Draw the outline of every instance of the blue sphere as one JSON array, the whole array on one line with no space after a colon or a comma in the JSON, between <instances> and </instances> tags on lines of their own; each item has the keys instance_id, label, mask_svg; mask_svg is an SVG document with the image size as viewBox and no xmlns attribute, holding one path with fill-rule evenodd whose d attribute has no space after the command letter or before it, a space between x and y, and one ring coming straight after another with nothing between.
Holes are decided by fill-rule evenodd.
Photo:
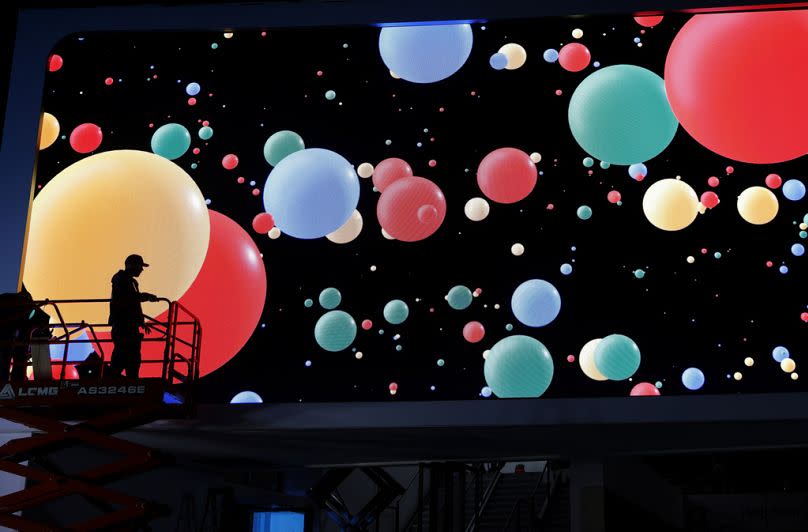
<instances>
[{"instance_id":1,"label":"blue sphere","mask_svg":"<svg viewBox=\"0 0 808 532\"><path fill-rule=\"evenodd\" d=\"M407 319L409 312L408 307L404 301L400 300L392 300L386 304L383 310L383 316L390 324L397 325L402 323Z\"/></svg>"},{"instance_id":2,"label":"blue sphere","mask_svg":"<svg viewBox=\"0 0 808 532\"><path fill-rule=\"evenodd\" d=\"M356 337L357 327L355 321L350 315L343 311L337 310L331 310L322 316L316 323L314 332L315 338L319 346L328 351L335 352L341 351L349 347Z\"/></svg>"},{"instance_id":3,"label":"blue sphere","mask_svg":"<svg viewBox=\"0 0 808 532\"><path fill-rule=\"evenodd\" d=\"M794 256L800 256L804 255L805 251L805 249L803 245L799 243L796 243L791 246L791 251Z\"/></svg>"},{"instance_id":4,"label":"blue sphere","mask_svg":"<svg viewBox=\"0 0 808 532\"><path fill-rule=\"evenodd\" d=\"M263 403L262 399L257 393L250 391L245 391L237 393L231 400L229 404L256 404Z\"/></svg>"},{"instance_id":5,"label":"blue sphere","mask_svg":"<svg viewBox=\"0 0 808 532\"><path fill-rule=\"evenodd\" d=\"M198 83L194 82L190 83L186 86L186 93L190 96L194 96L200 93L201 88L199 84L200 83Z\"/></svg>"},{"instance_id":6,"label":"blue sphere","mask_svg":"<svg viewBox=\"0 0 808 532\"><path fill-rule=\"evenodd\" d=\"M543 54L543 58L546 62L550 63L554 63L558 60L559 54L557 50L553 49L546 49Z\"/></svg>"},{"instance_id":7,"label":"blue sphere","mask_svg":"<svg viewBox=\"0 0 808 532\"><path fill-rule=\"evenodd\" d=\"M559 314L561 307L561 297L556 288L549 282L538 279L532 279L524 282L514 291L511 302L512 311L517 319L522 323L531 327L540 327L551 323Z\"/></svg>"},{"instance_id":8,"label":"blue sphere","mask_svg":"<svg viewBox=\"0 0 808 532\"><path fill-rule=\"evenodd\" d=\"M690 390L698 390L704 385L705 379L703 372L700 369L693 367L686 369L682 374L681 379L684 386Z\"/></svg>"},{"instance_id":9,"label":"blue sphere","mask_svg":"<svg viewBox=\"0 0 808 532\"><path fill-rule=\"evenodd\" d=\"M806 192L806 188L805 184L800 181L796 179L790 179L784 183L782 188L784 196L788 199L792 201L796 201L801 200L805 196Z\"/></svg>"},{"instance_id":10,"label":"blue sphere","mask_svg":"<svg viewBox=\"0 0 808 532\"><path fill-rule=\"evenodd\" d=\"M312 148L294 152L281 160L268 176L263 197L265 210L274 216L275 223L282 232L294 237L304 239L320 238L340 228L349 218L357 206L360 191L358 177L350 163L337 153L324 149Z\"/></svg>"},{"instance_id":11,"label":"blue sphere","mask_svg":"<svg viewBox=\"0 0 808 532\"><path fill-rule=\"evenodd\" d=\"M604 338L598 343L594 353L595 367L608 379L617 381L627 379L633 375L640 366L641 356L638 346L631 338L620 334L613 334Z\"/></svg>"},{"instance_id":12,"label":"blue sphere","mask_svg":"<svg viewBox=\"0 0 808 532\"><path fill-rule=\"evenodd\" d=\"M785 265L781 265L779 268L780 273L783 274L787 274L789 270L789 268Z\"/></svg>"},{"instance_id":13,"label":"blue sphere","mask_svg":"<svg viewBox=\"0 0 808 532\"><path fill-rule=\"evenodd\" d=\"M647 174L647 167L642 163L636 163L630 165L628 170L630 177L636 180L642 180Z\"/></svg>"},{"instance_id":14,"label":"blue sphere","mask_svg":"<svg viewBox=\"0 0 808 532\"><path fill-rule=\"evenodd\" d=\"M554 369L552 358L546 347L539 341L525 335L514 335L502 339L493 346L484 364L484 376L487 384L498 397L505 398L517 398L540 397L548 388L552 380Z\"/></svg>"},{"instance_id":15,"label":"blue sphere","mask_svg":"<svg viewBox=\"0 0 808 532\"><path fill-rule=\"evenodd\" d=\"M433 83L447 78L455 73L464 65L470 54L473 42L472 30L470 24L447 24L445 25L399 26L382 28L379 38L379 49L381 57L387 68L404 80L416 83Z\"/></svg>"},{"instance_id":16,"label":"blue sphere","mask_svg":"<svg viewBox=\"0 0 808 532\"><path fill-rule=\"evenodd\" d=\"M66 361L71 362L83 362L90 353L94 352L93 344L89 342L89 338L85 329L78 335L71 338L69 344L49 344L49 351L51 360L57 360L61 361L64 355L65 349L67 346L67 356ZM54 336L64 336L64 329L56 327L53 331ZM109 343L104 347L111 347Z\"/></svg>"},{"instance_id":17,"label":"blue sphere","mask_svg":"<svg viewBox=\"0 0 808 532\"><path fill-rule=\"evenodd\" d=\"M508 57L504 53L498 52L490 56L489 62L490 66L496 70L502 70L507 66L508 62Z\"/></svg>"},{"instance_id":18,"label":"blue sphere","mask_svg":"<svg viewBox=\"0 0 808 532\"><path fill-rule=\"evenodd\" d=\"M323 290L320 294L318 299L321 306L326 309L329 310L336 308L340 304L341 300L341 294L338 289L331 287Z\"/></svg>"},{"instance_id":19,"label":"blue sphere","mask_svg":"<svg viewBox=\"0 0 808 532\"><path fill-rule=\"evenodd\" d=\"M151 140L151 146L153 153L170 160L174 160L180 157L187 151L191 144L191 135L185 127L176 123L170 123L162 126L155 131Z\"/></svg>"},{"instance_id":20,"label":"blue sphere","mask_svg":"<svg viewBox=\"0 0 808 532\"><path fill-rule=\"evenodd\" d=\"M568 263L563 263L560 268L560 272L564 275L569 275L571 274L573 270L572 266Z\"/></svg>"},{"instance_id":21,"label":"blue sphere","mask_svg":"<svg viewBox=\"0 0 808 532\"><path fill-rule=\"evenodd\" d=\"M492 395L492 391L490 387L486 386L484 387L483 387L481 391L481 395L486 398L490 397Z\"/></svg>"},{"instance_id":22,"label":"blue sphere","mask_svg":"<svg viewBox=\"0 0 808 532\"><path fill-rule=\"evenodd\" d=\"M772 355L775 361L779 363L785 359L790 357L789 351L786 347L782 346L777 346L772 350Z\"/></svg>"}]
</instances>

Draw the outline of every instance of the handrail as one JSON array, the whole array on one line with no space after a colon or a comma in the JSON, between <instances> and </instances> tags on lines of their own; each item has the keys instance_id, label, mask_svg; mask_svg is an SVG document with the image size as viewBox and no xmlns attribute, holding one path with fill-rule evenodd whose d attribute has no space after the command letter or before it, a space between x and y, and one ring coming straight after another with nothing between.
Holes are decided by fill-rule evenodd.
<instances>
[{"instance_id":1,"label":"handrail","mask_svg":"<svg viewBox=\"0 0 808 532\"><path fill-rule=\"evenodd\" d=\"M497 469L493 478L483 494L479 507L479 511L475 511L475 515L471 519L464 532L473 532L477 523L477 519L482 517L484 509L485 509L492 495L502 476L502 470L503 465L497 461Z\"/></svg>"},{"instance_id":2,"label":"handrail","mask_svg":"<svg viewBox=\"0 0 808 532\"><path fill-rule=\"evenodd\" d=\"M162 358L154 358L154 351L144 354L143 365L162 364L162 371L157 373L171 385L184 385L183 396L192 394L191 383L199 377L199 356L201 348L201 326L197 316L180 303L166 298L157 298L156 302L167 303L168 311L165 322L144 314L145 324L157 334L142 338L143 343L165 343ZM56 319L47 325L48 338L38 337L33 332L46 328L43 326L33 330L29 338L18 338L0 339L0 345L6 346L63 345L61 358L51 359L51 365L61 365L61 370L53 378L65 381L67 368L73 361L68 361L72 345L89 344L100 357L99 379L103 379L107 358L103 344L115 343L110 337L99 337L99 328L106 334L112 326L108 323L68 322L59 305L109 303L111 299L101 298L87 299L48 299L23 302L10 309L9 315L0 317L0 322L18 320L33 309L50 307L47 312ZM76 339L71 337L84 330L89 338ZM176 352L179 347L186 355ZM17 312L18 307L24 311ZM177 363L182 367L176 368Z\"/></svg>"},{"instance_id":3,"label":"handrail","mask_svg":"<svg viewBox=\"0 0 808 532\"><path fill-rule=\"evenodd\" d=\"M515 502L511 512L503 530L507 532L517 512L521 512L521 506L523 502L531 503L532 500L535 505L535 496L543 482L546 475L550 469L550 462L545 460L545 466L539 478L530 494L527 498L523 497L519 497ZM549 500L549 489L548 491L543 504L542 510L543 512ZM548 481L553 477L551 471L549 474Z\"/></svg>"}]
</instances>

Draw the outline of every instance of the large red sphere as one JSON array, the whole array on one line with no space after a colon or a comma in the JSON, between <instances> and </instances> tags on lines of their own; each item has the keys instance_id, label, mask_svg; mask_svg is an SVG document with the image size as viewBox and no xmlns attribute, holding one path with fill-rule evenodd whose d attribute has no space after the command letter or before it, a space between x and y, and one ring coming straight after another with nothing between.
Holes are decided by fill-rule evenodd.
<instances>
[{"instance_id":1,"label":"large red sphere","mask_svg":"<svg viewBox=\"0 0 808 532\"><path fill-rule=\"evenodd\" d=\"M632 388L630 392L630 396L661 396L659 389L653 384L646 382L642 382L637 384Z\"/></svg>"},{"instance_id":2,"label":"large red sphere","mask_svg":"<svg viewBox=\"0 0 808 532\"><path fill-rule=\"evenodd\" d=\"M588 66L591 58L591 54L587 47L579 43L570 43L565 45L560 49L559 54L558 61L561 67L570 72L577 72L582 70Z\"/></svg>"},{"instance_id":3,"label":"large red sphere","mask_svg":"<svg viewBox=\"0 0 808 532\"><path fill-rule=\"evenodd\" d=\"M421 177L412 176L399 179L388 186L382 193L377 204L377 216L381 227L397 240L408 242L422 240L433 234L440 226L445 218L446 210L446 200L440 188L433 182Z\"/></svg>"},{"instance_id":4,"label":"large red sphere","mask_svg":"<svg viewBox=\"0 0 808 532\"><path fill-rule=\"evenodd\" d=\"M372 177L372 181L374 186L379 192L383 192L390 184L400 178L413 176L413 171L407 162L398 158L388 158L378 163L374 170Z\"/></svg>"},{"instance_id":5,"label":"large red sphere","mask_svg":"<svg viewBox=\"0 0 808 532\"><path fill-rule=\"evenodd\" d=\"M258 248L244 229L231 219L210 209L210 241L207 253L199 274L179 302L200 319L202 338L200 361L200 376L204 376L216 370L234 357L250 338L260 319L266 298L267 282L265 267ZM149 342L149 338L155 339L161 337L155 330L144 339L141 352L144 360L162 360L162 354L165 343L161 341ZM140 372L140 377L158 377L161 372L161 364L143 363ZM190 327L179 326L178 337L190 343L191 337ZM103 343L105 358L108 362L112 350L112 343ZM178 344L177 352L187 356L187 348ZM155 318L163 323L167 320L167 311ZM110 338L108 334L99 334L100 338ZM180 321L186 316L179 314ZM149 290L144 284L143 291Z\"/></svg>"},{"instance_id":6,"label":"large red sphere","mask_svg":"<svg viewBox=\"0 0 808 532\"><path fill-rule=\"evenodd\" d=\"M510 147L495 149L484 158L477 169L477 182L483 194L493 201L506 204L518 202L528 196L535 186L537 179L537 170L535 165L528 154L518 149Z\"/></svg>"},{"instance_id":7,"label":"large red sphere","mask_svg":"<svg viewBox=\"0 0 808 532\"><path fill-rule=\"evenodd\" d=\"M76 127L71 133L69 140L71 146L76 152L84 154L94 151L100 146L103 138L103 134L100 127L91 123L85 123Z\"/></svg>"},{"instance_id":8,"label":"large red sphere","mask_svg":"<svg viewBox=\"0 0 808 532\"><path fill-rule=\"evenodd\" d=\"M808 153L808 61L808 11L788 11L715 13L694 16L682 27L670 47L666 62L664 76L667 95L673 111L683 127L696 141L719 155L739 161L762 164L777 163L794 159Z\"/></svg>"}]
</instances>

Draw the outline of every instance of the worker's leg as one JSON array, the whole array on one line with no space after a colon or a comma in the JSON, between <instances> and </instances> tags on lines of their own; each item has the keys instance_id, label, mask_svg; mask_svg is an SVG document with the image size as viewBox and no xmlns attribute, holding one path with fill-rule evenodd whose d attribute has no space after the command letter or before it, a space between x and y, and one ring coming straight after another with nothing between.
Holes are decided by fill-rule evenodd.
<instances>
[{"instance_id":1,"label":"worker's leg","mask_svg":"<svg viewBox=\"0 0 808 532\"><path fill-rule=\"evenodd\" d=\"M23 345L16 345L13 350L13 362L11 372L11 381L16 382L20 382L26 380L26 372L28 364L28 353L27 346Z\"/></svg>"},{"instance_id":2,"label":"worker's leg","mask_svg":"<svg viewBox=\"0 0 808 532\"><path fill-rule=\"evenodd\" d=\"M130 339L129 349L129 353L126 364L126 377L136 379L139 375L139 369L141 365L141 350L142 336L139 332Z\"/></svg>"}]
</instances>

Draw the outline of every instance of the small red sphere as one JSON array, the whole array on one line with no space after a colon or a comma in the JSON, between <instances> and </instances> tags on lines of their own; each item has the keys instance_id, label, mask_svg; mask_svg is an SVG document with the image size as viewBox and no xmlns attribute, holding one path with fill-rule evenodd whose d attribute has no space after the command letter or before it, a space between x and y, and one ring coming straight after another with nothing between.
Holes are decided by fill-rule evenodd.
<instances>
[{"instance_id":1,"label":"small red sphere","mask_svg":"<svg viewBox=\"0 0 808 532\"><path fill-rule=\"evenodd\" d=\"M371 320L367 319L366 319L362 321L361 326L363 330L369 330L372 328L373 324Z\"/></svg>"},{"instance_id":2,"label":"small red sphere","mask_svg":"<svg viewBox=\"0 0 808 532\"><path fill-rule=\"evenodd\" d=\"M726 173L729 175L733 173L734 172L734 168L731 166L727 166L726 169Z\"/></svg>"},{"instance_id":3,"label":"small red sphere","mask_svg":"<svg viewBox=\"0 0 808 532\"><path fill-rule=\"evenodd\" d=\"M804 322L808 323L808 312L802 312L801 315L801 320Z\"/></svg>"},{"instance_id":4,"label":"small red sphere","mask_svg":"<svg viewBox=\"0 0 808 532\"><path fill-rule=\"evenodd\" d=\"M707 181L709 186L714 188L718 186L719 186L720 182L719 178L715 176L710 176Z\"/></svg>"},{"instance_id":5,"label":"small red sphere","mask_svg":"<svg viewBox=\"0 0 808 532\"><path fill-rule=\"evenodd\" d=\"M239 177L238 176L237 181L239 184L243 184L245 182L245 178L243 177Z\"/></svg>"},{"instance_id":6,"label":"small red sphere","mask_svg":"<svg viewBox=\"0 0 808 532\"><path fill-rule=\"evenodd\" d=\"M615 204L619 202L621 199L621 195L619 191L613 190L607 194L607 200L611 203Z\"/></svg>"},{"instance_id":7,"label":"small red sphere","mask_svg":"<svg viewBox=\"0 0 808 532\"><path fill-rule=\"evenodd\" d=\"M54 54L49 57L48 63L48 68L50 72L55 72L59 70L63 65L63 59L59 54Z\"/></svg>"},{"instance_id":8,"label":"small red sphere","mask_svg":"<svg viewBox=\"0 0 808 532\"><path fill-rule=\"evenodd\" d=\"M428 163L429 167L435 167L437 163L436 160L432 159L431 161L430 159Z\"/></svg>"},{"instance_id":9,"label":"small red sphere","mask_svg":"<svg viewBox=\"0 0 808 532\"><path fill-rule=\"evenodd\" d=\"M196 98L192 97L190 97L187 102L189 106L194 106L197 102Z\"/></svg>"},{"instance_id":10,"label":"small red sphere","mask_svg":"<svg viewBox=\"0 0 808 532\"><path fill-rule=\"evenodd\" d=\"M238 157L234 154L227 154L222 160L222 166L228 170L232 170L238 166L239 162Z\"/></svg>"},{"instance_id":11,"label":"small red sphere","mask_svg":"<svg viewBox=\"0 0 808 532\"><path fill-rule=\"evenodd\" d=\"M776 189L780 187L782 183L782 179L779 175L775 174L769 174L765 179L765 183L769 188Z\"/></svg>"},{"instance_id":12,"label":"small red sphere","mask_svg":"<svg viewBox=\"0 0 808 532\"><path fill-rule=\"evenodd\" d=\"M258 196L260 194L260 190L256 188L252 190L252 195L254 196Z\"/></svg>"},{"instance_id":13,"label":"small red sphere","mask_svg":"<svg viewBox=\"0 0 808 532\"><path fill-rule=\"evenodd\" d=\"M771 261L766 261L766 266L769 268L773 267L773 262Z\"/></svg>"},{"instance_id":14,"label":"small red sphere","mask_svg":"<svg viewBox=\"0 0 808 532\"><path fill-rule=\"evenodd\" d=\"M114 81L113 78L109 77L108 76L105 80L105 84L108 86L112 85Z\"/></svg>"},{"instance_id":15,"label":"small red sphere","mask_svg":"<svg viewBox=\"0 0 808 532\"><path fill-rule=\"evenodd\" d=\"M718 195L711 191L707 191L702 194L700 200L701 202L706 208L711 209L718 205L720 201Z\"/></svg>"}]
</instances>

